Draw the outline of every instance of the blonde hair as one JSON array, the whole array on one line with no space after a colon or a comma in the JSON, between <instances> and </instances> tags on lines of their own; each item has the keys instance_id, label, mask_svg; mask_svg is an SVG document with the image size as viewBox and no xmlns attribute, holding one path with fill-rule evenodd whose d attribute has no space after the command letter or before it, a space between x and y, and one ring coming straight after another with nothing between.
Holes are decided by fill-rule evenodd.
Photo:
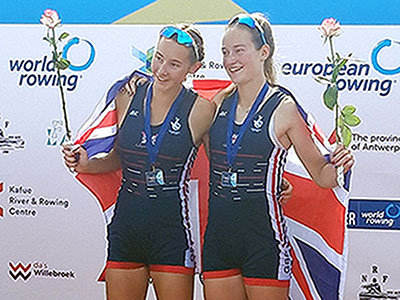
<instances>
[{"instance_id":1,"label":"blonde hair","mask_svg":"<svg viewBox=\"0 0 400 300\"><path fill-rule=\"evenodd\" d=\"M271 25L267 18L263 14L259 13L255 13L248 15L258 23L263 31L262 33L255 29L250 28L246 25L235 22L228 24L227 29L234 28L232 27L239 26L244 29L248 31L252 38L253 44L258 51L264 44L260 34L263 34L267 44L270 49L268 58L264 62L264 74L267 79L268 83L273 86L277 85L277 78L274 60L273 57L275 50L275 44L273 35ZM231 18L234 19L235 17Z\"/></svg>"}]
</instances>

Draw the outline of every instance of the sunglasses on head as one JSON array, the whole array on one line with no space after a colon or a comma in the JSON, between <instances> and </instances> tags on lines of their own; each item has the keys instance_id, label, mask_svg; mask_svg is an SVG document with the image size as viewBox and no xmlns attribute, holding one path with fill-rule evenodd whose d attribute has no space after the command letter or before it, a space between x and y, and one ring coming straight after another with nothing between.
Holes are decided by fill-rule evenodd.
<instances>
[{"instance_id":1,"label":"sunglasses on head","mask_svg":"<svg viewBox=\"0 0 400 300\"><path fill-rule=\"evenodd\" d=\"M183 45L187 47L193 47L194 52L197 60L197 58L196 45L192 37L186 32L178 28L171 26L170 26L163 28L160 32L160 36L170 39L175 35L176 37L176 42L181 45Z\"/></svg>"},{"instance_id":2,"label":"sunglasses on head","mask_svg":"<svg viewBox=\"0 0 400 300\"><path fill-rule=\"evenodd\" d=\"M250 28L252 29L256 29L258 32L261 38L263 45L266 45L267 43L266 39L264 35L264 31L260 25L255 19L250 16L246 14L239 14L231 19L228 24L229 25L230 25L237 22L239 24L245 25Z\"/></svg>"}]
</instances>

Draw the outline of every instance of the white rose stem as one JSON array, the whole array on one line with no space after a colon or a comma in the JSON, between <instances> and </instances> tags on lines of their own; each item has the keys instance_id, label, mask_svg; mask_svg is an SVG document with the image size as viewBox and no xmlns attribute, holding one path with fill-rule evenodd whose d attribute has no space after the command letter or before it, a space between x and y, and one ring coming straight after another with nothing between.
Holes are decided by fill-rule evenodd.
<instances>
[{"instance_id":1,"label":"white rose stem","mask_svg":"<svg viewBox=\"0 0 400 300\"><path fill-rule=\"evenodd\" d=\"M56 62L58 62L58 57L56 41L55 29L51 28L53 40L53 45L54 49L53 58L54 64L56 68L57 72L57 79L59 87L62 105L62 110L65 127L67 140L68 142L72 141L72 137L70 128L69 127L66 104L63 87L61 80L61 76L60 69Z\"/></svg>"},{"instance_id":2,"label":"white rose stem","mask_svg":"<svg viewBox=\"0 0 400 300\"><path fill-rule=\"evenodd\" d=\"M344 185L344 166L340 166L336 168L336 176L337 182L340 187L343 187ZM337 146L337 143L331 145L331 149L332 153L333 153Z\"/></svg>"},{"instance_id":3,"label":"white rose stem","mask_svg":"<svg viewBox=\"0 0 400 300\"><path fill-rule=\"evenodd\" d=\"M341 143L341 138L339 132L338 133L339 128L338 124L339 114L339 107L338 98L336 99L335 110L335 131L337 143ZM344 186L344 166L340 166L336 168L336 172L337 180L339 186L342 187ZM332 60L333 65L335 60L333 45L333 41L332 40L333 36L328 36Z\"/></svg>"},{"instance_id":4,"label":"white rose stem","mask_svg":"<svg viewBox=\"0 0 400 300\"><path fill-rule=\"evenodd\" d=\"M337 176L337 181L339 186L342 187L344 186L344 168L343 166L339 166L336 170Z\"/></svg>"},{"instance_id":5,"label":"white rose stem","mask_svg":"<svg viewBox=\"0 0 400 300\"><path fill-rule=\"evenodd\" d=\"M71 130L69 129L69 125L67 113L66 104L63 87L61 80L61 76L60 69L55 62L58 61L58 57L56 41L55 29L51 28L53 43L54 50L53 57L54 64L57 71L57 76L60 93L62 105L62 112L65 126L66 134L66 142L64 143L68 148L72 152L80 146L78 145L73 145ZM75 169L73 168L69 168L70 173L75 173ZM75 159L79 160L79 155L75 155Z\"/></svg>"},{"instance_id":6,"label":"white rose stem","mask_svg":"<svg viewBox=\"0 0 400 300\"><path fill-rule=\"evenodd\" d=\"M339 128L338 123L339 105L340 104L336 103L335 108L335 112L336 116L335 121L336 124L335 125L336 138L337 142L334 144L336 145L340 143L341 143L341 138L339 132L338 133ZM342 166L340 166L336 168L337 180L339 186L342 187L344 186L344 167Z\"/></svg>"},{"instance_id":7,"label":"white rose stem","mask_svg":"<svg viewBox=\"0 0 400 300\"><path fill-rule=\"evenodd\" d=\"M61 102L65 126L65 130L67 134L67 137L68 141L72 141L71 131L69 128L67 110L67 105L65 101L64 91L63 86L61 82L61 76L60 69L57 65L55 61L56 61L58 57L56 41L56 34L54 28L50 29L52 30L54 45L53 43L54 49L54 55L53 60L54 58L54 64L57 70L57 80L58 85L60 88Z\"/></svg>"}]
</instances>

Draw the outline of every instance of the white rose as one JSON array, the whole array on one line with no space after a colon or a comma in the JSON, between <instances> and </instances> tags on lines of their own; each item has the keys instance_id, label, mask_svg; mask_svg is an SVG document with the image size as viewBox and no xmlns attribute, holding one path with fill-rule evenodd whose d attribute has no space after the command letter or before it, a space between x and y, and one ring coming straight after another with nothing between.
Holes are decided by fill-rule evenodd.
<instances>
[{"instance_id":1,"label":"white rose","mask_svg":"<svg viewBox=\"0 0 400 300\"><path fill-rule=\"evenodd\" d=\"M61 23L61 19L60 19L58 14L57 11L50 9L46 9L41 17L40 22L49 28L54 28Z\"/></svg>"},{"instance_id":2,"label":"white rose","mask_svg":"<svg viewBox=\"0 0 400 300\"><path fill-rule=\"evenodd\" d=\"M333 18L326 18L328 19L324 19L320 26L318 28L323 34L323 36L327 38L332 37L334 37L340 35L341 31L340 23L335 19Z\"/></svg>"}]
</instances>

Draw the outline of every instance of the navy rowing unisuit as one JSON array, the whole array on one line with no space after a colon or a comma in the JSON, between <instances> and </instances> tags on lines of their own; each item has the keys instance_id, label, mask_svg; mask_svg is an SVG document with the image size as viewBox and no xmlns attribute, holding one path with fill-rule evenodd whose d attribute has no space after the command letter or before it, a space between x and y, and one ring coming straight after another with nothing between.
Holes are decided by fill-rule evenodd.
<instances>
[{"instance_id":1,"label":"navy rowing unisuit","mask_svg":"<svg viewBox=\"0 0 400 300\"><path fill-rule=\"evenodd\" d=\"M222 173L228 170L226 141L229 111L236 92L224 100L219 110L215 121L210 130L210 148L211 152L210 165L210 189L209 214L203 250L203 278L222 278L242 274L245 284L252 285L279 286L288 286L291 273L291 263L290 248L286 234L286 227L281 208L277 201L279 197L283 171L287 152L280 144L275 135L273 117L275 111L280 102L288 95L278 88L269 88L268 99L261 104L245 131L236 157L231 172L237 174L237 187L221 184ZM232 138L234 142L242 125L234 122Z\"/></svg>"},{"instance_id":2,"label":"navy rowing unisuit","mask_svg":"<svg viewBox=\"0 0 400 300\"><path fill-rule=\"evenodd\" d=\"M198 95L184 88L183 99L170 121L156 160L155 167L162 170L165 184L157 186L147 186L145 173L152 170L148 155L144 125L144 104L150 85L146 84L138 88L130 106L123 124L118 134L117 143L123 171L123 178L112 221L108 227L108 268L134 268L149 264L151 270L179 273L193 273L195 259L193 245L192 225L189 217L188 204L188 181L190 177L190 171L197 153L197 149L193 144L188 122L188 116ZM161 126L151 126L152 139L156 138Z\"/></svg>"}]
</instances>

